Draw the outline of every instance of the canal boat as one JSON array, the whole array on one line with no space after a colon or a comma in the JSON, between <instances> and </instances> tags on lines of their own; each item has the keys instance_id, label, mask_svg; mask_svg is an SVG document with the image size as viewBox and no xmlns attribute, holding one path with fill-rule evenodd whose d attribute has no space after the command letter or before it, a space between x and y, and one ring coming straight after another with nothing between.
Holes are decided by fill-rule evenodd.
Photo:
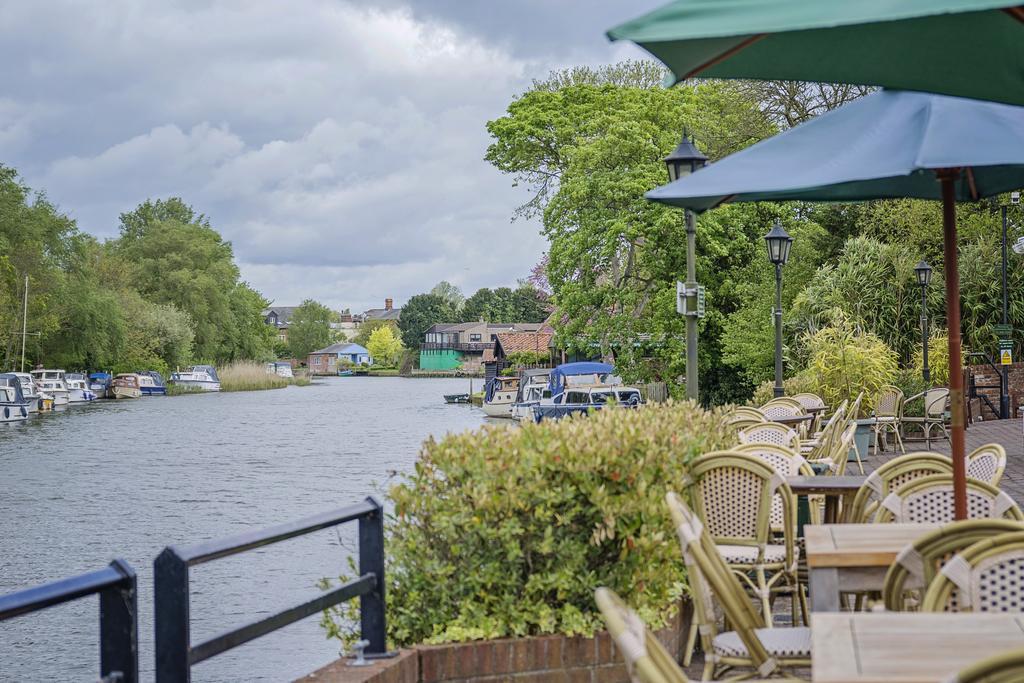
<instances>
[{"instance_id":1,"label":"canal boat","mask_svg":"<svg viewBox=\"0 0 1024 683\"><path fill-rule=\"evenodd\" d=\"M104 372L94 372L89 375L89 388L96 394L98 398L114 398L111 385L113 377L110 373Z\"/></svg>"},{"instance_id":2,"label":"canal boat","mask_svg":"<svg viewBox=\"0 0 1024 683\"><path fill-rule=\"evenodd\" d=\"M30 374L22 372L14 372L13 374L19 379L22 389L22 393L24 397L29 403L29 413L39 412L42 399Z\"/></svg>"},{"instance_id":3,"label":"canal boat","mask_svg":"<svg viewBox=\"0 0 1024 683\"><path fill-rule=\"evenodd\" d=\"M550 392L547 386L551 370L546 368L524 369L520 375L520 381L516 399L512 406L511 413L512 418L518 421L527 420L531 418L531 408L550 396Z\"/></svg>"},{"instance_id":4,"label":"canal boat","mask_svg":"<svg viewBox=\"0 0 1024 683\"><path fill-rule=\"evenodd\" d=\"M141 398L142 394L140 379L139 375L135 373L120 373L112 380L112 389L115 399Z\"/></svg>"},{"instance_id":5,"label":"canal boat","mask_svg":"<svg viewBox=\"0 0 1024 683\"><path fill-rule=\"evenodd\" d=\"M505 377L499 376L491 379L485 387L484 399L481 407L484 413L491 417L512 418L512 407L516 400L520 381L519 377Z\"/></svg>"},{"instance_id":6,"label":"canal boat","mask_svg":"<svg viewBox=\"0 0 1024 683\"><path fill-rule=\"evenodd\" d=\"M97 399L97 394L89 388L86 375L81 373L65 373L65 381L69 394L69 403L82 403L91 401Z\"/></svg>"},{"instance_id":7,"label":"canal boat","mask_svg":"<svg viewBox=\"0 0 1024 683\"><path fill-rule=\"evenodd\" d=\"M176 372L171 374L170 381L173 384L210 392L219 392L221 388L220 382L215 368L209 365L197 365L189 367L185 372Z\"/></svg>"},{"instance_id":8,"label":"canal boat","mask_svg":"<svg viewBox=\"0 0 1024 683\"><path fill-rule=\"evenodd\" d=\"M62 370L42 369L32 370L31 374L38 389L52 397L54 407L59 407L68 405L70 401L69 391L65 381L65 372Z\"/></svg>"},{"instance_id":9,"label":"canal boat","mask_svg":"<svg viewBox=\"0 0 1024 683\"><path fill-rule=\"evenodd\" d=\"M13 373L1 373L0 378L0 422L11 422L25 420L29 414L29 401L24 397L20 378Z\"/></svg>"},{"instance_id":10,"label":"canal boat","mask_svg":"<svg viewBox=\"0 0 1024 683\"><path fill-rule=\"evenodd\" d=\"M143 396L164 396L167 392L166 384L162 376L159 372L150 370L138 372L140 388Z\"/></svg>"}]
</instances>

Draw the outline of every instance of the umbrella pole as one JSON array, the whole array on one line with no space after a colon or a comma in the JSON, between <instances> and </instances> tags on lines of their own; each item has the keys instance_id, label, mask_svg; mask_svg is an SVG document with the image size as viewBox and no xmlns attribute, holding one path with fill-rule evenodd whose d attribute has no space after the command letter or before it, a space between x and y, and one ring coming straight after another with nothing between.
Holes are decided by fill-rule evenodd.
<instances>
[{"instance_id":1,"label":"umbrella pole","mask_svg":"<svg viewBox=\"0 0 1024 683\"><path fill-rule=\"evenodd\" d=\"M963 373L961 353L961 328L955 193L955 183L960 174L960 169L944 169L936 173L941 184L943 208L944 248L944 267L949 354L949 385L951 409L951 453L953 468L954 500L954 515L956 520L963 520L967 518L965 453L965 421Z\"/></svg>"}]
</instances>

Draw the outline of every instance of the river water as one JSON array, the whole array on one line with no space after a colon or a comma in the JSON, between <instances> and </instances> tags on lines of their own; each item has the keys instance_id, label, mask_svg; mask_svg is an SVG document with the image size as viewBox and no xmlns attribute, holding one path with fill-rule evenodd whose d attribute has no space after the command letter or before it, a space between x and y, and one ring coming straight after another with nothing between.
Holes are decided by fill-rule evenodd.
<instances>
[{"instance_id":1,"label":"river water","mask_svg":"<svg viewBox=\"0 0 1024 683\"><path fill-rule=\"evenodd\" d=\"M257 392L192 395L124 401L99 401L0 427L0 594L102 567L115 557L124 557L139 573L139 639L142 680L153 680L152 561L164 545L193 543L284 522L379 495L402 473L411 471L425 437L477 427L485 421L480 410L464 405L445 405L442 394L468 391L467 379L327 378L311 386ZM191 569L192 644L316 596L316 580L345 571L345 559L355 544L354 523ZM0 681L95 681L98 673L98 599L93 597L0 624ZM194 666L193 681L280 681L306 674L337 657L338 643L326 640L315 616Z\"/></svg>"}]
</instances>

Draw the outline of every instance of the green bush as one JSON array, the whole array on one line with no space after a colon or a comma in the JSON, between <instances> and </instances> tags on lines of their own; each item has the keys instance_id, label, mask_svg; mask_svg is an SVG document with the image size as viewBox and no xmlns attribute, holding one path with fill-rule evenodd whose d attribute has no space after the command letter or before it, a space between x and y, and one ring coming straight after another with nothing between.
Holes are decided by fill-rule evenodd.
<instances>
[{"instance_id":1,"label":"green bush","mask_svg":"<svg viewBox=\"0 0 1024 683\"><path fill-rule=\"evenodd\" d=\"M535 366L542 365L548 365L550 361L549 353L545 352L522 351L509 354L508 361L515 367Z\"/></svg>"},{"instance_id":2,"label":"green bush","mask_svg":"<svg viewBox=\"0 0 1024 683\"><path fill-rule=\"evenodd\" d=\"M688 462L700 453L729 446L735 438L723 427L720 411L707 412L692 403L667 402L632 411L610 409L581 417L514 428L491 426L426 442L413 474L389 492L396 512L388 524L388 630L392 646L554 633L589 634L602 627L593 599L593 589L604 584L626 596L648 624L658 628L674 611L685 586L681 557L663 499L668 489L681 490ZM325 613L323 623L329 637L350 638L353 602Z\"/></svg>"},{"instance_id":3,"label":"green bush","mask_svg":"<svg viewBox=\"0 0 1024 683\"><path fill-rule=\"evenodd\" d=\"M792 377L783 380L784 391L786 396L792 396L799 393L818 393L818 386L814 377L805 370L798 373ZM774 380L768 380L757 387L751 400L751 405L758 407L763 405L774 398Z\"/></svg>"},{"instance_id":4,"label":"green bush","mask_svg":"<svg viewBox=\"0 0 1024 683\"><path fill-rule=\"evenodd\" d=\"M928 345L929 353L929 367L932 386L947 386L949 381L949 358L948 335L946 331L936 331L931 334ZM919 376L923 367L923 351L919 347L913 354L913 367Z\"/></svg>"},{"instance_id":5,"label":"green bush","mask_svg":"<svg viewBox=\"0 0 1024 683\"><path fill-rule=\"evenodd\" d=\"M833 312L833 324L807 336L806 342L810 358L806 372L815 380L816 392L831 406L837 406L845 399L852 404L860 392L864 392L860 415L855 417L862 417L870 414L875 396L882 387L893 383L897 374L897 361L896 354L877 335L863 331L848 321L840 312Z\"/></svg>"}]
</instances>

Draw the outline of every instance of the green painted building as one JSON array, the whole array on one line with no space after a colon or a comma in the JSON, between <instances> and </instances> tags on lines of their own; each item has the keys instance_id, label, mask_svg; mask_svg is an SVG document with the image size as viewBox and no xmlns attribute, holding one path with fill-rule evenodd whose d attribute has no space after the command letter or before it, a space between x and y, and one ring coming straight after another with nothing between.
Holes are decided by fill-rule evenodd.
<instances>
[{"instance_id":1,"label":"green painted building","mask_svg":"<svg viewBox=\"0 0 1024 683\"><path fill-rule=\"evenodd\" d=\"M421 348L419 367L424 370L452 370L461 368L463 364L464 352L454 349L445 349L441 348L427 349Z\"/></svg>"}]
</instances>

